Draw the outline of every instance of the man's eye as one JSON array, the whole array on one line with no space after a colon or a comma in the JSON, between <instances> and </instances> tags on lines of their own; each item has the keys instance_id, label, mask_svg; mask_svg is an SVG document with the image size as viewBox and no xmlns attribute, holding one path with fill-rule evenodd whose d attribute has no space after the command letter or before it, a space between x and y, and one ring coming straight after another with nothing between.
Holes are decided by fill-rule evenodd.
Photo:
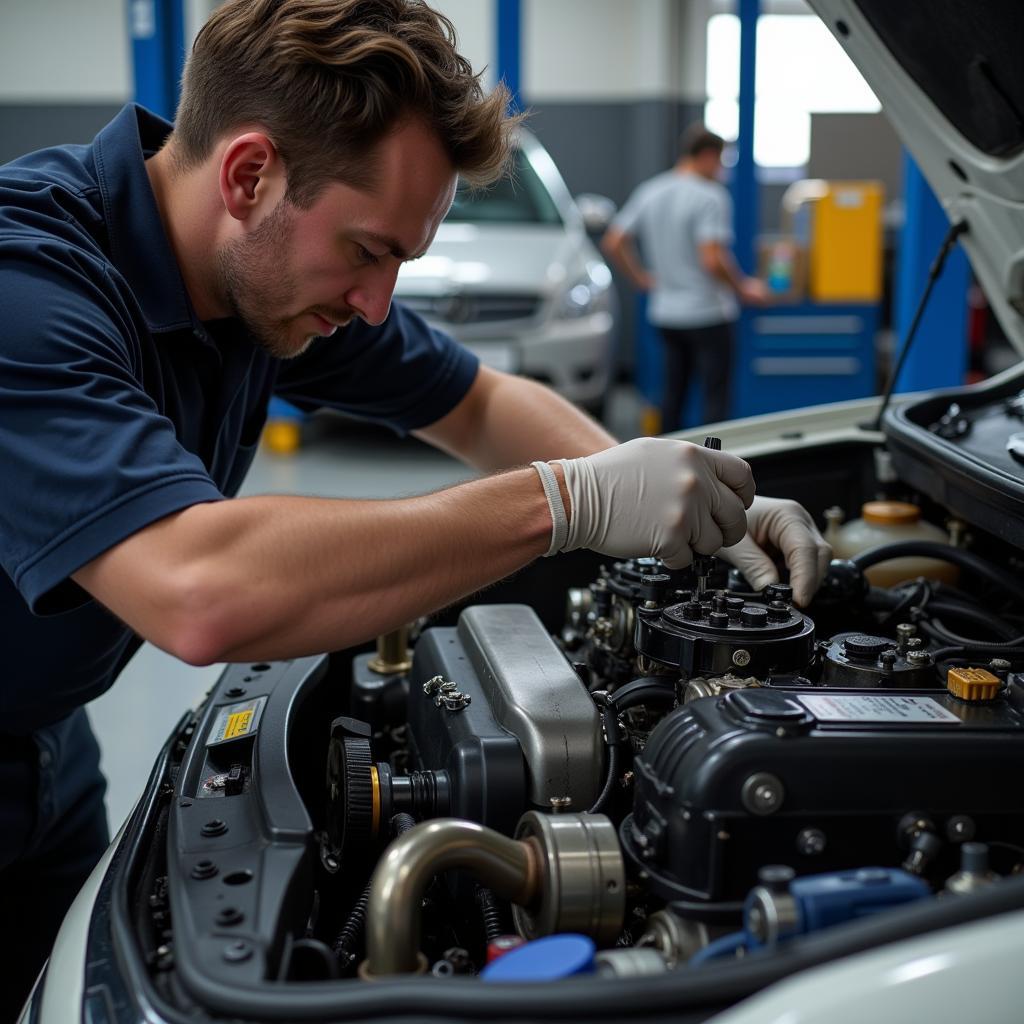
<instances>
[{"instance_id":1,"label":"man's eye","mask_svg":"<svg viewBox=\"0 0 1024 1024\"><path fill-rule=\"evenodd\" d=\"M379 261L379 257L361 245L357 246L359 258L362 262L376 265Z\"/></svg>"}]
</instances>

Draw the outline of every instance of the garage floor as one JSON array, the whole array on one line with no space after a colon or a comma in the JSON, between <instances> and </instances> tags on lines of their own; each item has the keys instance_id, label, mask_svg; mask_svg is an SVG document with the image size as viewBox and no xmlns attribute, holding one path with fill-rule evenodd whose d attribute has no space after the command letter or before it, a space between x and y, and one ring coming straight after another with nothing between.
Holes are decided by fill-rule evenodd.
<instances>
[{"instance_id":1,"label":"garage floor","mask_svg":"<svg viewBox=\"0 0 1024 1024\"><path fill-rule=\"evenodd\" d=\"M392 497L426 492L472 476L472 472L449 457L412 439L399 439L389 432L332 417L311 423L306 444L293 456L279 457L260 451L242 489L243 494L293 493L330 497ZM223 665L193 668L146 644L142 647L111 690L89 705L88 710L102 749L102 767L108 779L107 808L112 833L116 832L139 797L160 747L185 710L196 704L222 671ZM607 422L611 431L622 441L639 434L640 400L631 386L619 386L610 398Z\"/></svg>"}]
</instances>

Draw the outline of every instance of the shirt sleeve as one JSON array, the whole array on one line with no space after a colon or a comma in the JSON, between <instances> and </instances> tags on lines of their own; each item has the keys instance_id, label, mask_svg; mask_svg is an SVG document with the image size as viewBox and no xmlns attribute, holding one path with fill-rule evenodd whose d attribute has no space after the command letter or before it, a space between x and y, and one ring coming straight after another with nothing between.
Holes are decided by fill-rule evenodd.
<instances>
[{"instance_id":1,"label":"shirt sleeve","mask_svg":"<svg viewBox=\"0 0 1024 1024\"><path fill-rule=\"evenodd\" d=\"M721 188L710 194L697 210L694 236L697 242L718 242L730 246L734 239L732 224L732 205L730 196L725 188Z\"/></svg>"},{"instance_id":2,"label":"shirt sleeve","mask_svg":"<svg viewBox=\"0 0 1024 1024\"><path fill-rule=\"evenodd\" d=\"M317 340L305 354L281 364L274 392L307 412L324 406L390 426L400 434L429 425L450 412L467 393L477 374L479 362L476 356L399 303L394 303L384 324L374 328L357 319L331 337Z\"/></svg>"},{"instance_id":3,"label":"shirt sleeve","mask_svg":"<svg viewBox=\"0 0 1024 1024\"><path fill-rule=\"evenodd\" d=\"M4 484L0 498L0 564L36 614L63 612L86 602L89 596L68 578L76 570L143 527L189 505L222 497L199 459L181 446L171 425L145 391L138 340L126 296L98 261L81 251L45 241L31 248L15 243L0 248L0 316L5 327L0 335L0 460Z\"/></svg>"},{"instance_id":4,"label":"shirt sleeve","mask_svg":"<svg viewBox=\"0 0 1024 1024\"><path fill-rule=\"evenodd\" d=\"M636 234L638 224L643 212L646 191L642 185L633 191L625 203L612 220L612 226L628 234Z\"/></svg>"}]
</instances>

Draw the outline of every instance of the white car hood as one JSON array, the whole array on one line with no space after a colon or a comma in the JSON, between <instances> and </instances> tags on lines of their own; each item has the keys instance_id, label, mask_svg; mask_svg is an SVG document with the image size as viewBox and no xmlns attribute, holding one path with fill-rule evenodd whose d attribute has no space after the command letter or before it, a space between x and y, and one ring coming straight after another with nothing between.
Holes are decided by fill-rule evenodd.
<instances>
[{"instance_id":1,"label":"white car hood","mask_svg":"<svg viewBox=\"0 0 1024 1024\"><path fill-rule=\"evenodd\" d=\"M960 239L989 300L1011 343L1024 356L1024 76L1020 69L1024 56L1024 4L1019 0L930 0L926 3L902 3L891 0L807 0L842 45L882 103L883 108L952 220L965 220L969 229Z\"/></svg>"},{"instance_id":2,"label":"white car hood","mask_svg":"<svg viewBox=\"0 0 1024 1024\"><path fill-rule=\"evenodd\" d=\"M585 239L574 236L562 226L540 225L499 225L472 223L442 223L428 253L416 261L402 265L395 290L396 297L415 295L429 296L459 292L479 292L547 295L579 276L583 269Z\"/></svg>"}]
</instances>

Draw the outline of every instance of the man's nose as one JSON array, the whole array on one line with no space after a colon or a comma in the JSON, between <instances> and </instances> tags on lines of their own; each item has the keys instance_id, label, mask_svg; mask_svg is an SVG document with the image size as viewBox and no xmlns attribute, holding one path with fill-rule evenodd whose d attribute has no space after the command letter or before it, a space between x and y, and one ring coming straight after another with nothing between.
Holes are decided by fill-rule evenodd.
<instances>
[{"instance_id":1,"label":"man's nose","mask_svg":"<svg viewBox=\"0 0 1024 1024\"><path fill-rule=\"evenodd\" d=\"M372 271L363 275L344 297L346 304L371 326L382 324L387 318L397 278L399 265L396 260L393 266L380 266L372 268Z\"/></svg>"}]
</instances>

